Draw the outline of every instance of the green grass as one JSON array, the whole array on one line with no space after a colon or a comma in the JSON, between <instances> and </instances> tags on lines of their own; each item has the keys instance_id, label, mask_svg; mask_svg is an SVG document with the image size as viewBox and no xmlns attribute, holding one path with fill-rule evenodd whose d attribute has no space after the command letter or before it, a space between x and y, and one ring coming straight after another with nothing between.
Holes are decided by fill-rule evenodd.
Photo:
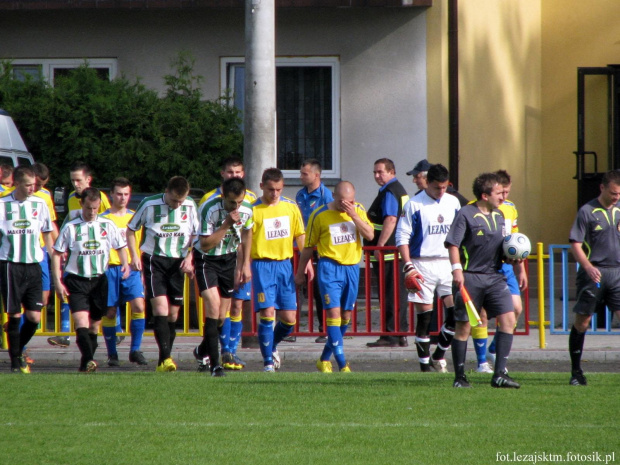
<instances>
[{"instance_id":1,"label":"green grass","mask_svg":"<svg viewBox=\"0 0 620 465\"><path fill-rule=\"evenodd\" d=\"M497 464L497 453L518 454L615 453L615 460L620 463L620 448L617 441L620 374L589 374L587 388L570 387L566 373L518 373L513 376L523 384L521 390L499 390L490 388L488 375L469 375L475 389L463 390L451 388L452 375L426 375L419 373L363 373L323 375L318 373L234 373L222 379L213 379L202 374L182 372L165 374L148 373L0 375L3 397L0 419L0 464L26 465L61 464L247 464L410 464Z\"/></svg>"}]
</instances>

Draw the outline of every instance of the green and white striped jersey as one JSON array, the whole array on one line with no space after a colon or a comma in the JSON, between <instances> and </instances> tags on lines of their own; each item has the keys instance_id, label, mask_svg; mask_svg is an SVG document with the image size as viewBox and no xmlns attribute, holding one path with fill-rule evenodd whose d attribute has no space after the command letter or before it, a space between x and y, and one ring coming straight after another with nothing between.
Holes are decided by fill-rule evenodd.
<instances>
[{"instance_id":1,"label":"green and white striped jersey","mask_svg":"<svg viewBox=\"0 0 620 465\"><path fill-rule=\"evenodd\" d=\"M238 247L241 242L241 229L249 230L253 228L252 211L252 205L244 200L239 209L240 221L231 226L222 240L217 246L205 253L200 248L199 237L195 242L194 249L206 256L219 256L236 252ZM221 227L229 212L225 210L223 202L221 197L215 197L210 200L202 203L199 209L198 214L200 221L199 236L210 236Z\"/></svg>"},{"instance_id":2,"label":"green and white striped jersey","mask_svg":"<svg viewBox=\"0 0 620 465\"><path fill-rule=\"evenodd\" d=\"M197 208L194 200L188 197L177 209L172 209L164 202L164 194L159 194L143 199L127 227L135 232L144 226L140 248L140 250L151 255L175 258L180 258L186 256L192 237L197 234L198 226Z\"/></svg>"},{"instance_id":3,"label":"green and white striped jersey","mask_svg":"<svg viewBox=\"0 0 620 465\"><path fill-rule=\"evenodd\" d=\"M113 221L99 216L94 220L90 222L85 221L80 213L78 217L64 224L54 245L54 249L60 253L69 252L64 271L85 278L92 278L104 274L108 266L111 248L116 250L126 247L126 242Z\"/></svg>"},{"instance_id":4,"label":"green and white striped jersey","mask_svg":"<svg viewBox=\"0 0 620 465\"><path fill-rule=\"evenodd\" d=\"M0 199L0 259L16 263L40 263L44 257L40 242L40 233L52 231L52 224L49 211L44 199L33 195L21 202L15 199L14 194L10 194Z\"/></svg>"}]
</instances>

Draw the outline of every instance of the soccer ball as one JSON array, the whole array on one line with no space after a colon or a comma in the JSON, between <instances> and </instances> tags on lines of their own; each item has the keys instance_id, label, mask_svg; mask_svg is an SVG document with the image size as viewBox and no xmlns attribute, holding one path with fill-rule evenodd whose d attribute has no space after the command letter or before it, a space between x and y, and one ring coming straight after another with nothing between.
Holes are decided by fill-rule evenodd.
<instances>
[{"instance_id":1,"label":"soccer ball","mask_svg":"<svg viewBox=\"0 0 620 465\"><path fill-rule=\"evenodd\" d=\"M527 258L531 251L531 243L527 236L521 233L515 233L504 237L503 250L506 257L510 259L522 260Z\"/></svg>"}]
</instances>

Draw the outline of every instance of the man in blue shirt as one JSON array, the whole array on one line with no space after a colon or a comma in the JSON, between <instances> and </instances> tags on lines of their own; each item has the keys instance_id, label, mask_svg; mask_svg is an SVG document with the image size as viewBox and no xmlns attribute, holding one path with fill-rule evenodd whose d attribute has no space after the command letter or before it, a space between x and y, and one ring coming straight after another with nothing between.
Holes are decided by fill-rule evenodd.
<instances>
[{"instance_id":1,"label":"man in blue shirt","mask_svg":"<svg viewBox=\"0 0 620 465\"><path fill-rule=\"evenodd\" d=\"M300 170L300 179L304 187L297 192L296 197L296 202L300 209L305 227L306 227L312 211L334 200L333 195L331 191L325 187L321 180L322 168L320 162L316 159L308 159L303 161ZM324 332L323 321L323 307L317 279L313 279L313 299L315 304L319 330L322 334ZM327 339L325 335L321 335L314 341L318 343L325 343ZM315 270L318 257L315 251L312 259Z\"/></svg>"}]
</instances>

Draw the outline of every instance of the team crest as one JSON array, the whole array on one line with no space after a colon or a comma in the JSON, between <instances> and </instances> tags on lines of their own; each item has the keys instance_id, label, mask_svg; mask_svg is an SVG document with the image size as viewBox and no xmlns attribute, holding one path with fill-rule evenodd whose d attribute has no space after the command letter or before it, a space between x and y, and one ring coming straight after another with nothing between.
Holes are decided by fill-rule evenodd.
<instances>
[{"instance_id":1,"label":"team crest","mask_svg":"<svg viewBox=\"0 0 620 465\"><path fill-rule=\"evenodd\" d=\"M282 225L280 221L281 220L276 219L273 224L274 228L279 229L280 229Z\"/></svg>"},{"instance_id":2,"label":"team crest","mask_svg":"<svg viewBox=\"0 0 620 465\"><path fill-rule=\"evenodd\" d=\"M340 230L342 233L346 233L348 232L348 228L346 223L342 223L340 226Z\"/></svg>"},{"instance_id":3,"label":"team crest","mask_svg":"<svg viewBox=\"0 0 620 465\"><path fill-rule=\"evenodd\" d=\"M437 222L441 224L442 223L444 222L444 218L443 215L439 214L437 218Z\"/></svg>"},{"instance_id":4,"label":"team crest","mask_svg":"<svg viewBox=\"0 0 620 465\"><path fill-rule=\"evenodd\" d=\"M38 215L38 211L37 209L33 209L32 213L32 217L36 218Z\"/></svg>"},{"instance_id":5,"label":"team crest","mask_svg":"<svg viewBox=\"0 0 620 465\"><path fill-rule=\"evenodd\" d=\"M183 213L183 215L181 217L181 221L187 221L188 217L187 213Z\"/></svg>"}]
</instances>

